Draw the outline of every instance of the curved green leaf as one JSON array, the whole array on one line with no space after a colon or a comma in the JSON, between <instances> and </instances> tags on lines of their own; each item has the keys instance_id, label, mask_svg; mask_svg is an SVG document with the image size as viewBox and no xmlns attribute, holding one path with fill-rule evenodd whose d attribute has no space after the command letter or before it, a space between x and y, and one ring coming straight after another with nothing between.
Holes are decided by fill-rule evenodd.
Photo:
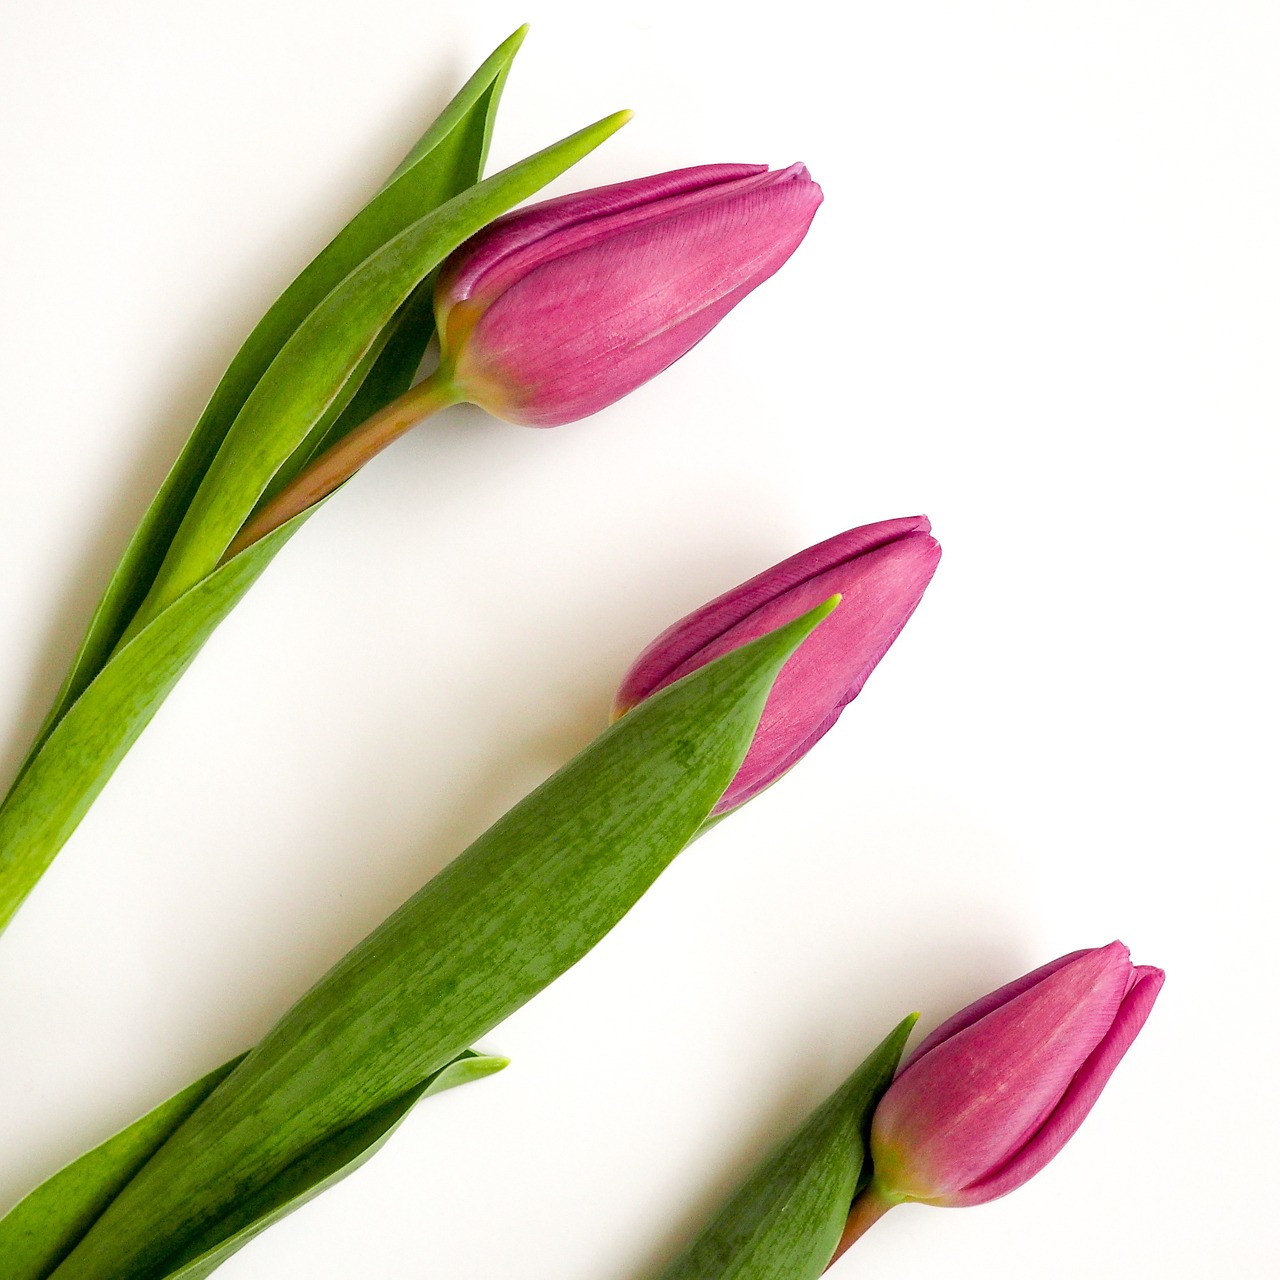
<instances>
[{"instance_id":1,"label":"curved green leaf","mask_svg":"<svg viewBox=\"0 0 1280 1280\"><path fill-rule=\"evenodd\" d=\"M126 632L143 624L163 606L213 570L280 467L304 445L398 309L451 252L488 223L540 189L603 142L630 117L625 111L604 119L478 183L411 224L379 248L331 290L290 337L247 398L191 500L148 595Z\"/></svg>"},{"instance_id":2,"label":"curved green leaf","mask_svg":"<svg viewBox=\"0 0 1280 1280\"><path fill-rule=\"evenodd\" d=\"M0 1220L0 1258L4 1259L6 1280L46 1280L113 1199L166 1139L243 1059L242 1054L196 1082L44 1182ZM490 1075L508 1065L505 1058L478 1055L468 1050L440 1071L375 1112L323 1142L292 1165L259 1194L242 1202L189 1249L165 1276L193 1278L206 1275L259 1232L356 1169L380 1148L411 1108L420 1098Z\"/></svg>"},{"instance_id":3,"label":"curved green leaf","mask_svg":"<svg viewBox=\"0 0 1280 1280\"><path fill-rule=\"evenodd\" d=\"M204 474L252 389L304 319L349 272L426 211L437 207L480 179L501 91L526 29L521 27L490 56L426 132L374 199L352 220L283 293L246 340L214 392L185 447L134 534L100 602L62 688L31 753L32 757L44 738L105 663L149 589L174 534ZM414 365L415 370L432 332L428 321Z\"/></svg>"},{"instance_id":4,"label":"curved green leaf","mask_svg":"<svg viewBox=\"0 0 1280 1280\"><path fill-rule=\"evenodd\" d=\"M155 1280L201 1280L263 1230L355 1171L382 1147L415 1104L422 1098L490 1075L506 1067L508 1059L465 1052L426 1080L320 1144L293 1163L262 1190L236 1204L234 1211L214 1224L176 1258L155 1274Z\"/></svg>"},{"instance_id":5,"label":"curved green leaf","mask_svg":"<svg viewBox=\"0 0 1280 1280\"><path fill-rule=\"evenodd\" d=\"M832 1096L734 1193L707 1227L657 1278L663 1280L814 1280L827 1268L839 1240L861 1176L872 1113L891 1080L917 1015L912 1015L899 1024Z\"/></svg>"},{"instance_id":6,"label":"curved green leaf","mask_svg":"<svg viewBox=\"0 0 1280 1280\"><path fill-rule=\"evenodd\" d=\"M74 829L108 778L217 625L222 621L310 512L305 512L236 557L177 600L115 654L54 727L0 807L0 931L6 925Z\"/></svg>"},{"instance_id":7,"label":"curved green leaf","mask_svg":"<svg viewBox=\"0 0 1280 1280\"><path fill-rule=\"evenodd\" d=\"M420 316L422 304L414 289L444 255L478 228L558 175L615 131L626 119L625 113L601 121L478 185L407 227L338 284L304 320L252 392L204 477L149 597L128 622L114 652L44 732L0 808L0 931L38 880L136 738L209 635L313 507L266 538L218 569L218 559L276 469L308 443L312 431L336 429L350 419L343 413L331 427L327 412L389 326ZM368 371L375 395L405 378L415 341L397 327ZM230 517L236 527L214 536Z\"/></svg>"},{"instance_id":8,"label":"curved green leaf","mask_svg":"<svg viewBox=\"0 0 1280 1280\"><path fill-rule=\"evenodd\" d=\"M181 1123L244 1058L242 1054L192 1084L103 1143L72 1162L32 1191L0 1220L0 1259L4 1260L6 1280L46 1280L111 1201Z\"/></svg>"},{"instance_id":9,"label":"curved green leaf","mask_svg":"<svg viewBox=\"0 0 1280 1280\"><path fill-rule=\"evenodd\" d=\"M253 1196L324 1138L388 1104L447 1062L579 960L620 920L692 836L741 765L773 681L790 654L834 606L835 601L709 664L637 706L491 828L323 977L167 1141L118 1195L55 1274L59 1280L99 1280L101 1276L161 1277L247 1196Z\"/></svg>"}]
</instances>

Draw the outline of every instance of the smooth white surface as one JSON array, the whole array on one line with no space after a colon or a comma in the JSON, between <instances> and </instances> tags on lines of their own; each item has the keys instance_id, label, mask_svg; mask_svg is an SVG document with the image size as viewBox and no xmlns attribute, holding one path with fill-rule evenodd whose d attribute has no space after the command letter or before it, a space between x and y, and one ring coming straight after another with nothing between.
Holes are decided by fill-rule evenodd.
<instances>
[{"instance_id":1,"label":"smooth white surface","mask_svg":"<svg viewBox=\"0 0 1280 1280\"><path fill-rule=\"evenodd\" d=\"M1274 505L1280 326L1280 19L1271 4L1114 0L721 7L498 0L474 8L401 1L9 2L0 47L0 332L5 458L0 474L0 758L6 778L39 721L122 544L241 339L276 294L368 194L476 63L521 20L535 24L506 90L492 168L623 105L638 118L557 190L710 160L807 161L828 197L801 252L684 362L594 421L539 434L455 409L375 463L289 546L184 678L0 944L0 1209L74 1155L253 1040L340 954L604 723L613 685L636 650L688 608L808 543L867 520L928 511L945 555L925 603L858 701L800 770L688 853L588 960L485 1040L514 1061L504 1075L424 1104L369 1166L252 1244L218 1273L228 1279L429 1275L528 1280L647 1280L749 1168L910 1008L931 1026L971 998L1063 951L1120 937L1170 978L1150 1023L1075 1141L1032 1185L985 1209L893 1213L834 1275L1155 1279L1273 1276L1276 1179Z\"/></svg>"}]
</instances>

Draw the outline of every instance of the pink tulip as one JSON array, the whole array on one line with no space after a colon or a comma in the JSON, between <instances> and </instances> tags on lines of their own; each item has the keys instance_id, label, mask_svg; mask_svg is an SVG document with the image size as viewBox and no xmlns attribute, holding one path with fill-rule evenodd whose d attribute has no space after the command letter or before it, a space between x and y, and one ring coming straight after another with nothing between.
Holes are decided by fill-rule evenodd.
<instances>
[{"instance_id":1,"label":"pink tulip","mask_svg":"<svg viewBox=\"0 0 1280 1280\"><path fill-rule=\"evenodd\" d=\"M680 170L561 197L501 217L463 245L444 265L436 290L436 314L443 362L459 397L511 422L548 427L582 418L614 402L684 355L743 297L775 272L800 244L823 196L803 165L776 172L754 165L715 165Z\"/></svg>"},{"instance_id":2,"label":"pink tulip","mask_svg":"<svg viewBox=\"0 0 1280 1280\"><path fill-rule=\"evenodd\" d=\"M775 682L746 759L713 812L723 813L742 804L785 773L832 727L844 706L854 699L917 606L940 558L940 549L924 516L883 521L848 531L797 554L703 606L668 629L644 650L622 681L614 705L618 715L689 672L791 620L839 592L841 606L799 647Z\"/></svg>"},{"instance_id":3,"label":"pink tulip","mask_svg":"<svg viewBox=\"0 0 1280 1280\"><path fill-rule=\"evenodd\" d=\"M1131 965L1127 948L1118 942L1065 956L982 998L946 1022L922 1043L882 1099L874 1116L871 1143L877 1194L891 1202L910 1200L953 1206L979 1204L1004 1195L1026 1182L1055 1156L1081 1124L1144 1023L1165 980L1161 969Z\"/></svg>"}]
</instances>

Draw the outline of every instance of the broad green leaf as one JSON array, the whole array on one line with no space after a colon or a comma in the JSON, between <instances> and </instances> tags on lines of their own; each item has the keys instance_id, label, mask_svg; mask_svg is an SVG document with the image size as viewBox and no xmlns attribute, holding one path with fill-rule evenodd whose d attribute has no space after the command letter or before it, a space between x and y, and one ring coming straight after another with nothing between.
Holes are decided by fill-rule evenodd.
<instances>
[{"instance_id":1,"label":"broad green leaf","mask_svg":"<svg viewBox=\"0 0 1280 1280\"><path fill-rule=\"evenodd\" d=\"M46 735L0 807L0 926L1 930L69 836L119 762L209 635L299 524L317 508L313 507L274 533L217 569L226 541L210 538L207 511L243 510L226 540L238 529L273 472L305 439L404 301L424 275L461 240L568 168L625 122L623 113L590 127L483 182L413 224L343 280L306 319L253 392L206 475L165 563L176 567L131 620L115 652ZM403 353L397 334L382 352ZM188 584L176 596L176 581Z\"/></svg>"},{"instance_id":2,"label":"broad green leaf","mask_svg":"<svg viewBox=\"0 0 1280 1280\"><path fill-rule=\"evenodd\" d=\"M121 647L58 722L0 807L0 926L2 930L68 838L118 764L217 625L222 621L310 512L306 512L243 552L180 598L125 645Z\"/></svg>"},{"instance_id":3,"label":"broad green leaf","mask_svg":"<svg viewBox=\"0 0 1280 1280\"><path fill-rule=\"evenodd\" d=\"M736 1191L697 1238L659 1275L658 1280L813 1280L824 1272L838 1243L862 1172L872 1113L893 1076L917 1015L911 1015L860 1065L851 1077Z\"/></svg>"},{"instance_id":4,"label":"broad green leaf","mask_svg":"<svg viewBox=\"0 0 1280 1280\"><path fill-rule=\"evenodd\" d=\"M183 451L134 534L98 606L67 677L28 760L52 728L106 662L148 590L191 499L231 425L256 384L300 324L348 273L412 222L480 179L500 95L510 66L526 31L523 26L496 50L443 111L376 196L313 261L274 304L243 345L214 392ZM432 334L429 316L418 354L419 361Z\"/></svg>"},{"instance_id":5,"label":"broad green leaf","mask_svg":"<svg viewBox=\"0 0 1280 1280\"><path fill-rule=\"evenodd\" d=\"M387 324L422 281L456 248L488 223L540 189L594 149L630 118L624 111L604 119L473 186L412 224L377 250L333 288L290 337L248 397L197 489L152 585L130 628L144 624L155 613L214 569L278 470L307 440Z\"/></svg>"},{"instance_id":6,"label":"broad green leaf","mask_svg":"<svg viewBox=\"0 0 1280 1280\"><path fill-rule=\"evenodd\" d=\"M356 1170L381 1148L415 1104L424 1097L491 1075L507 1066L506 1058L478 1055L467 1051L426 1080L321 1143L289 1166L262 1190L236 1204L232 1212L209 1228L176 1259L154 1274L156 1280L201 1280L262 1231Z\"/></svg>"},{"instance_id":7,"label":"broad green leaf","mask_svg":"<svg viewBox=\"0 0 1280 1280\"><path fill-rule=\"evenodd\" d=\"M42 1280L52 1273L105 1208L167 1138L241 1061L243 1054L195 1082L105 1142L80 1157L40 1185L0 1220L0 1252L6 1280Z\"/></svg>"},{"instance_id":8,"label":"broad green leaf","mask_svg":"<svg viewBox=\"0 0 1280 1280\"><path fill-rule=\"evenodd\" d=\"M0 1221L0 1255L5 1265L5 1280L42 1280L51 1275L112 1199L169 1136L243 1059L243 1054L197 1081L40 1185ZM418 1099L502 1070L508 1060L465 1052L442 1070L382 1108L319 1145L296 1162L264 1190L218 1223L167 1275L187 1277L205 1276L261 1230L359 1167L379 1148Z\"/></svg>"},{"instance_id":9,"label":"broad green leaf","mask_svg":"<svg viewBox=\"0 0 1280 1280\"><path fill-rule=\"evenodd\" d=\"M105 1275L160 1276L214 1225L324 1138L394 1100L447 1062L579 960L621 919L693 835L742 763L773 681L787 658L835 604L831 603L707 665L637 706L484 834L317 983L123 1189L56 1273L58 1280L96 1280Z\"/></svg>"}]
</instances>

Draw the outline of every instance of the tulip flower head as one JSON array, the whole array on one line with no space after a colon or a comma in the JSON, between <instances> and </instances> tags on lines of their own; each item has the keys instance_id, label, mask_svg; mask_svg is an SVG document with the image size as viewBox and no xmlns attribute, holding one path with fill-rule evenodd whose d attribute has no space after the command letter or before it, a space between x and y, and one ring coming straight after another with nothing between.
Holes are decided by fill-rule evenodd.
<instances>
[{"instance_id":1,"label":"tulip flower head","mask_svg":"<svg viewBox=\"0 0 1280 1280\"><path fill-rule=\"evenodd\" d=\"M669 628L643 651L623 679L615 700L615 716L710 661L803 614L837 593L842 597L840 606L803 643L776 680L746 759L713 812L719 815L744 803L785 773L832 727L844 707L855 698L917 606L937 566L941 551L924 516L878 522L848 531L797 554L703 606Z\"/></svg>"},{"instance_id":2,"label":"tulip flower head","mask_svg":"<svg viewBox=\"0 0 1280 1280\"><path fill-rule=\"evenodd\" d=\"M987 1202L1016 1189L1046 1165L1077 1130L1144 1023L1165 980L1161 969L1131 965L1127 948L1118 942L1065 956L982 998L945 1023L923 1042L881 1100L874 1117L871 1140L875 1192L891 1202L911 1200L953 1207Z\"/></svg>"},{"instance_id":3,"label":"tulip flower head","mask_svg":"<svg viewBox=\"0 0 1280 1280\"><path fill-rule=\"evenodd\" d=\"M749 292L777 271L801 242L822 199L822 192L799 163L779 173L754 165L714 165L680 170L560 197L501 216L460 246L442 266L433 298L442 359L431 374L332 444L244 525L226 554L230 558L329 494L369 460L425 417L459 401L471 402L512 423L548 427L580 419L610 405L684 355Z\"/></svg>"},{"instance_id":4,"label":"tulip flower head","mask_svg":"<svg viewBox=\"0 0 1280 1280\"><path fill-rule=\"evenodd\" d=\"M546 427L580 419L614 402L684 355L743 297L775 272L800 244L823 196L803 165L776 172L754 165L711 165L675 171L555 198L501 217L460 247L441 270L435 301L442 367L459 396L510 422Z\"/></svg>"}]
</instances>

